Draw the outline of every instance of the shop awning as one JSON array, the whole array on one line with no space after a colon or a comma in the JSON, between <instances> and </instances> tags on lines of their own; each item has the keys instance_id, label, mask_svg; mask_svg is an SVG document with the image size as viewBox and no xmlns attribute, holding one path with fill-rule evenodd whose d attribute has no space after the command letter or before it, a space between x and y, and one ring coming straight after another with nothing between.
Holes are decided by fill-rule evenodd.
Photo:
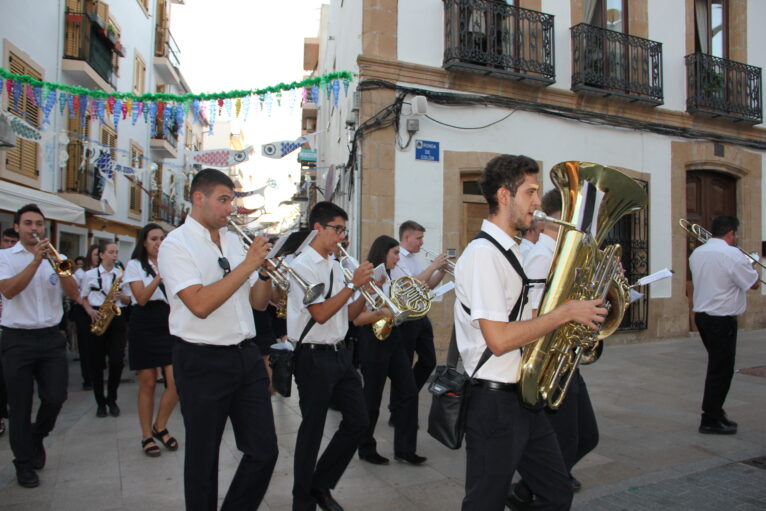
<instances>
[{"instance_id":1,"label":"shop awning","mask_svg":"<svg viewBox=\"0 0 766 511\"><path fill-rule=\"evenodd\" d=\"M37 204L43 212L46 218L52 220L81 224L85 224L85 209L54 194L18 185L4 181L0 181L0 210L15 212L23 206L30 203Z\"/></svg>"}]
</instances>

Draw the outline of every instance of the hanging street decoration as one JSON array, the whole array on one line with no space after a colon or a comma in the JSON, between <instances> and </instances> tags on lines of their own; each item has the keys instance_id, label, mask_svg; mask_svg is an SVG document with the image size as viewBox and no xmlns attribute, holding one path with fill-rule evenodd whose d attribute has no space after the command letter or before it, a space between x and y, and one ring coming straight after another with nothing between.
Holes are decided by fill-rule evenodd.
<instances>
[{"instance_id":1,"label":"hanging street decoration","mask_svg":"<svg viewBox=\"0 0 766 511\"><path fill-rule=\"evenodd\" d=\"M35 141L41 140L41 135L39 130L18 117L14 115L3 112L0 115L9 123L10 129L17 137L28 140Z\"/></svg>"},{"instance_id":2,"label":"hanging street decoration","mask_svg":"<svg viewBox=\"0 0 766 511\"><path fill-rule=\"evenodd\" d=\"M274 106L280 107L284 104L282 92L290 92L290 98L296 98L295 90L301 89L301 103L311 101L319 106L321 91L337 105L341 83L346 93L353 74L347 71L340 71L289 83L282 83L261 89L235 90L215 93L187 94L150 93L139 95L126 92L109 92L39 80L27 75L16 74L0 66L0 95L5 92L11 105L17 111L22 97L41 109L43 114L42 126L50 124L50 114L57 105L60 115L79 120L84 126L88 117L97 119L104 123L111 122L117 131L121 121L129 121L134 125L141 116L149 126L152 134L162 133L166 134L172 130L179 134L183 133L185 118L189 115L195 123L203 122L203 117L209 125L209 133L213 134L215 119L225 111L227 115L246 120L253 96L257 98L261 111L265 110L269 116Z\"/></svg>"},{"instance_id":3,"label":"hanging street decoration","mask_svg":"<svg viewBox=\"0 0 766 511\"><path fill-rule=\"evenodd\" d=\"M253 152L253 147L248 145L244 150L222 149L209 150L193 152L191 156L193 163L203 164L214 167L227 167L236 165L247 161Z\"/></svg>"},{"instance_id":4,"label":"hanging street decoration","mask_svg":"<svg viewBox=\"0 0 766 511\"><path fill-rule=\"evenodd\" d=\"M320 132L316 132L308 135L302 136L294 140L288 141L287 140L283 141L274 142L262 145L262 155L271 158L279 159L287 155L306 143L313 144L314 139Z\"/></svg>"}]
</instances>

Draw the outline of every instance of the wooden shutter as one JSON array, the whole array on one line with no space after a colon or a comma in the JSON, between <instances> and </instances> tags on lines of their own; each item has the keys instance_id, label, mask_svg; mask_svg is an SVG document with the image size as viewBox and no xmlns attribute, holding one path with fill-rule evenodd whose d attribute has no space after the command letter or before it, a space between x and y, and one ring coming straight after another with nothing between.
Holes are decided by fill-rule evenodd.
<instances>
[{"instance_id":1,"label":"wooden shutter","mask_svg":"<svg viewBox=\"0 0 766 511\"><path fill-rule=\"evenodd\" d=\"M142 194L142 189L139 181L137 177L133 175L131 182L129 201L129 209L134 212L141 212ZM143 151L138 146L131 144L131 154L130 165L137 171L143 167Z\"/></svg>"},{"instance_id":2,"label":"wooden shutter","mask_svg":"<svg viewBox=\"0 0 766 511\"><path fill-rule=\"evenodd\" d=\"M65 190L81 193L88 193L87 180L88 169L83 167L82 159L85 148L84 138L88 138L90 119L86 114L84 127L78 116L67 119L67 128L69 132L69 143L67 147L68 156L66 169Z\"/></svg>"},{"instance_id":3,"label":"wooden shutter","mask_svg":"<svg viewBox=\"0 0 766 511\"><path fill-rule=\"evenodd\" d=\"M23 139L16 137L16 148L6 152L6 169L34 179L39 176L39 153L40 143ZM40 126L41 110L28 97L24 86L20 95L18 104L14 104L13 95L8 98L8 111L25 121L32 126L36 128ZM37 79L42 80L42 75L18 56L11 52L9 56L9 68L12 73L25 74Z\"/></svg>"}]
</instances>

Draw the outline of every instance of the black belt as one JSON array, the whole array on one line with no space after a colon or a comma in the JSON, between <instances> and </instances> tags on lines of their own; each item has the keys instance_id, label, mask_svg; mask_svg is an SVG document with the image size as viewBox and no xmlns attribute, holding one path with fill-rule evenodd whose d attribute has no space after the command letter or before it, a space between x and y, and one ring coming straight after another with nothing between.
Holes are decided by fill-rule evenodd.
<instances>
[{"instance_id":1,"label":"black belt","mask_svg":"<svg viewBox=\"0 0 766 511\"><path fill-rule=\"evenodd\" d=\"M344 340L343 340L333 344L322 344L302 342L301 349L305 349L319 351L334 351L336 352L346 348L346 344Z\"/></svg>"},{"instance_id":2,"label":"black belt","mask_svg":"<svg viewBox=\"0 0 766 511\"><path fill-rule=\"evenodd\" d=\"M201 343L197 343L189 342L179 338L178 341L184 344L196 347L210 348L217 349L242 349L248 346L254 342L254 338L246 339L236 344L226 345L222 345Z\"/></svg>"},{"instance_id":3,"label":"black belt","mask_svg":"<svg viewBox=\"0 0 766 511\"><path fill-rule=\"evenodd\" d=\"M518 383L503 383L492 381L487 380L475 379L473 385L489 390L496 391L512 392L516 392L518 388Z\"/></svg>"},{"instance_id":4,"label":"black belt","mask_svg":"<svg viewBox=\"0 0 766 511\"><path fill-rule=\"evenodd\" d=\"M2 327L3 331L21 334L32 335L38 335L57 332L58 330L58 326L45 327L39 328L31 328L29 329L25 328L7 327Z\"/></svg>"}]
</instances>

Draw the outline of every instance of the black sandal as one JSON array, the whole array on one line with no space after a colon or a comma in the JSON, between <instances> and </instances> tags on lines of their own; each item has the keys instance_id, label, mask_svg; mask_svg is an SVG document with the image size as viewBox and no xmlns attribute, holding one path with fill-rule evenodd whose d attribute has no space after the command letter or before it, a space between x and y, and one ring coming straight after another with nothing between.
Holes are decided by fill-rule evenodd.
<instances>
[{"instance_id":1,"label":"black sandal","mask_svg":"<svg viewBox=\"0 0 766 511\"><path fill-rule=\"evenodd\" d=\"M153 424L152 429L152 435L164 445L169 451L174 451L178 449L178 443L176 439L170 435L167 429L163 429L162 431L157 431L155 426ZM169 437L167 441L164 440L165 435Z\"/></svg>"},{"instance_id":2,"label":"black sandal","mask_svg":"<svg viewBox=\"0 0 766 511\"><path fill-rule=\"evenodd\" d=\"M161 454L161 450L156 444L152 437L148 437L141 442L142 447L145 455L149 457L159 457Z\"/></svg>"}]
</instances>

